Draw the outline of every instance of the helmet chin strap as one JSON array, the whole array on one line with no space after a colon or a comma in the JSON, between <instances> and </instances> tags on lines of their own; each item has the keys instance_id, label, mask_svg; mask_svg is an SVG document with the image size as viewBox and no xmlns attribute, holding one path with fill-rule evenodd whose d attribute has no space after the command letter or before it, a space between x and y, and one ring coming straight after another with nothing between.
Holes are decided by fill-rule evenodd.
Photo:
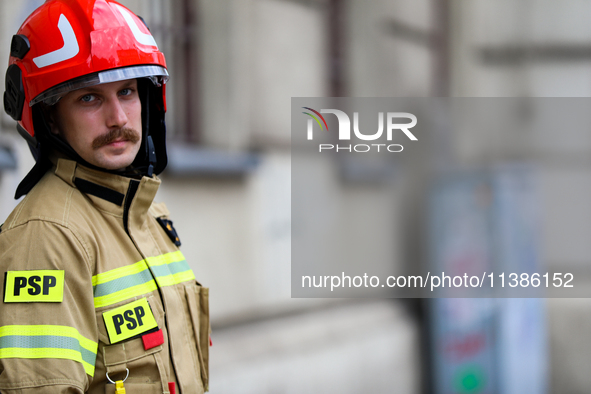
<instances>
[{"instance_id":1,"label":"helmet chin strap","mask_svg":"<svg viewBox=\"0 0 591 394\"><path fill-rule=\"evenodd\" d=\"M37 158L36 162L34 166L25 177L19 184L16 190L14 199L17 199L23 196L29 192L52 166L52 164L45 149L40 147L36 148L30 146L32 151L35 150L37 153Z\"/></svg>"},{"instance_id":2,"label":"helmet chin strap","mask_svg":"<svg viewBox=\"0 0 591 394\"><path fill-rule=\"evenodd\" d=\"M156 154L154 145L153 140L151 135L148 135L146 139L147 140L148 154L148 160L149 164L147 172L147 177L152 177L154 169L155 166L157 162L156 158Z\"/></svg>"}]
</instances>

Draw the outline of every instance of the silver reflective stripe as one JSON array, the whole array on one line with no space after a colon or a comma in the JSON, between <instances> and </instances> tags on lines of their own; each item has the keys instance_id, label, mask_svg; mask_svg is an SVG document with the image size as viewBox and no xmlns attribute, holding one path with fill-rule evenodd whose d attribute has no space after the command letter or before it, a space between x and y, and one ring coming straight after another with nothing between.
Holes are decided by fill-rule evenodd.
<instances>
[{"instance_id":1,"label":"silver reflective stripe","mask_svg":"<svg viewBox=\"0 0 591 394\"><path fill-rule=\"evenodd\" d=\"M113 69L87 75L62 83L51 88L40 94L29 102L30 107L40 102L43 102L48 105L53 105L57 103L59 99L69 92L83 88L100 84L145 77L151 79L154 84L158 86L167 82L169 78L167 70L163 67L155 65L142 65Z\"/></svg>"},{"instance_id":2,"label":"silver reflective stripe","mask_svg":"<svg viewBox=\"0 0 591 394\"><path fill-rule=\"evenodd\" d=\"M60 49L42 55L33 59L33 61L38 68L46 67L72 58L79 53L79 45L74 30L65 15L61 14L59 18L58 25L64 44Z\"/></svg>"},{"instance_id":3,"label":"silver reflective stripe","mask_svg":"<svg viewBox=\"0 0 591 394\"><path fill-rule=\"evenodd\" d=\"M158 66L137 66L135 67L131 67L115 69L99 72L98 75L100 83L106 83L130 79L145 77L163 77L165 83L168 79L169 75L165 68ZM157 82L153 80L153 82Z\"/></svg>"},{"instance_id":4,"label":"silver reflective stripe","mask_svg":"<svg viewBox=\"0 0 591 394\"><path fill-rule=\"evenodd\" d=\"M158 47L152 35L141 32L139 28L133 18L132 14L127 10L121 6L114 3L113 5L117 8L125 20L133 34L136 40L141 44L146 45Z\"/></svg>"}]
</instances>

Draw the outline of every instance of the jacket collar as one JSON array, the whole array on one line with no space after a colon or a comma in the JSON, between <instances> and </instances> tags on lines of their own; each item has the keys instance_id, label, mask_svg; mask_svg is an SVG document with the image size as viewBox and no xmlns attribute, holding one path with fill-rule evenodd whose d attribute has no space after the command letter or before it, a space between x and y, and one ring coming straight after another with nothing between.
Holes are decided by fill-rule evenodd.
<instances>
[{"instance_id":1,"label":"jacket collar","mask_svg":"<svg viewBox=\"0 0 591 394\"><path fill-rule=\"evenodd\" d=\"M157 176L150 178L144 176L140 179L134 179L110 173L87 168L72 160L64 158L56 158L54 162L56 175L71 186L78 189L89 198L92 203L99 209L124 218L124 224L131 229L137 226L141 227L145 220L148 210L152 203L161 182Z\"/></svg>"}]
</instances>

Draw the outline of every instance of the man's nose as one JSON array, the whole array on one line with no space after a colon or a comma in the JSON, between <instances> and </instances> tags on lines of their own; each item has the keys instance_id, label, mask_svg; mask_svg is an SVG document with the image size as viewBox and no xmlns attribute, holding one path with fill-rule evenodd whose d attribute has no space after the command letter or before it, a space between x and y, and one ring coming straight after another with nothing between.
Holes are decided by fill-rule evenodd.
<instances>
[{"instance_id":1,"label":"man's nose","mask_svg":"<svg viewBox=\"0 0 591 394\"><path fill-rule=\"evenodd\" d=\"M107 118L106 116L107 123L108 128L120 128L124 126L128 122L128 118L124 108L118 97L116 98L112 98L107 101Z\"/></svg>"}]
</instances>

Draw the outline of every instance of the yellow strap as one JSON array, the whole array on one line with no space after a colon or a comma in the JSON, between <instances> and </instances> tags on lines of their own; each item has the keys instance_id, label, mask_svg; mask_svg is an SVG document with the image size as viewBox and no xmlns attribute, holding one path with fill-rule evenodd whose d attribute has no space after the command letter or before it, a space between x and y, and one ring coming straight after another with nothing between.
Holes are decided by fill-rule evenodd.
<instances>
[{"instance_id":1,"label":"yellow strap","mask_svg":"<svg viewBox=\"0 0 591 394\"><path fill-rule=\"evenodd\" d=\"M124 387L123 381L119 380L121 381L116 381L116 387L115 394L126 394L126 391Z\"/></svg>"}]
</instances>

